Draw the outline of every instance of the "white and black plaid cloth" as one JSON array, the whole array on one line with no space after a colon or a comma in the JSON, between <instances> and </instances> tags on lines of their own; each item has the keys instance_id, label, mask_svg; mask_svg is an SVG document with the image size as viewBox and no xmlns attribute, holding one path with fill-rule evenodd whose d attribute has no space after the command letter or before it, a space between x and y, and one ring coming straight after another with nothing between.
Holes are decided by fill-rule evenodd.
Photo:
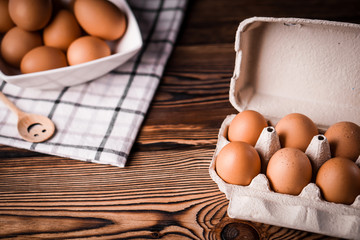
<instances>
[{"instance_id":1,"label":"white and black plaid cloth","mask_svg":"<svg viewBox=\"0 0 360 240\"><path fill-rule=\"evenodd\" d=\"M81 160L124 167L128 156L163 73L164 67L173 48L175 40L179 30L186 6L186 0L129 0L128 2L138 20L144 43L143 47L136 56L123 65L104 76L93 81L72 87L68 87L61 90L39 90L23 89L0 81L0 90L23 111L31 113L46 115L54 121L57 129L56 134L49 140L43 143L30 143L23 140L17 133L17 117L0 102L0 144L21 148L29 149L34 151Z\"/></svg>"}]
</instances>

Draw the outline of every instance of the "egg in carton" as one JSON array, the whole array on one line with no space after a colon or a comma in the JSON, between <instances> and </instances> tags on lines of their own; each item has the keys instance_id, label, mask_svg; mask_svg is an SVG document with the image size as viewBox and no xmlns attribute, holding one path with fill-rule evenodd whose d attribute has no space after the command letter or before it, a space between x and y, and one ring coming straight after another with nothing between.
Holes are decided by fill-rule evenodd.
<instances>
[{"instance_id":1,"label":"egg in carton","mask_svg":"<svg viewBox=\"0 0 360 240\"><path fill-rule=\"evenodd\" d=\"M230 101L238 112L251 109L262 113L272 126L264 128L255 146L262 160L262 172L255 177L247 187L227 183L220 178L215 169L216 159L221 149L229 143L227 136L228 128L235 114L226 117L219 131L217 146L209 168L210 175L229 200L228 213L230 217L265 223L344 238L360 239L360 195L356 197L355 201L350 205L329 202L324 200L317 185L312 181L296 196L274 192L270 187L269 181L264 173L267 163L273 154L281 148L278 135L274 127L281 117L293 112L300 112L310 117L316 124L321 134L332 124L342 121L350 121L359 125L360 121L359 103L360 91L358 76L360 49L360 26L356 24L309 19L254 17L241 22L236 34L235 45L236 58L234 73L230 85ZM305 152L310 160L315 172L330 156L329 143L323 134L315 135ZM355 162L359 165L360 158Z\"/></svg>"}]
</instances>

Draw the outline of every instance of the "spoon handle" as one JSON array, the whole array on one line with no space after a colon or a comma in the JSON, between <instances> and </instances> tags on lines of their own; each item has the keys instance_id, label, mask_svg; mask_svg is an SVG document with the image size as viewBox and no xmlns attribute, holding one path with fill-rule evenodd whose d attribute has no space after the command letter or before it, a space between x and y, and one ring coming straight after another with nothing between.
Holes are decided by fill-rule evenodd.
<instances>
[{"instance_id":1,"label":"spoon handle","mask_svg":"<svg viewBox=\"0 0 360 240\"><path fill-rule=\"evenodd\" d=\"M12 103L0 90L0 100L14 113L19 117L19 116L23 114L23 112Z\"/></svg>"}]
</instances>

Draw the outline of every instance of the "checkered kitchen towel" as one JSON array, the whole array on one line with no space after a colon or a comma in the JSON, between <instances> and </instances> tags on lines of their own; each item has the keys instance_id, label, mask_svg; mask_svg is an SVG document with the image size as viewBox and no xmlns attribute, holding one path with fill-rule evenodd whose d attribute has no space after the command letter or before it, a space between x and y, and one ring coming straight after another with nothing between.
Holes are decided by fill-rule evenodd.
<instances>
[{"instance_id":1,"label":"checkered kitchen towel","mask_svg":"<svg viewBox=\"0 0 360 240\"><path fill-rule=\"evenodd\" d=\"M184 13L186 5L186 0L127 0L135 15L139 24L144 43L143 47L138 54L126 63L103 77L87 83L54 91L49 89L45 91L24 89L0 81L0 90L23 111L49 116L55 122L57 131L53 138L43 143L29 143L25 141L18 135L16 127L17 120L16 116L0 103L0 144L33 150L39 152L81 160L124 167L128 156L162 75L165 65L172 50Z\"/></svg>"}]
</instances>

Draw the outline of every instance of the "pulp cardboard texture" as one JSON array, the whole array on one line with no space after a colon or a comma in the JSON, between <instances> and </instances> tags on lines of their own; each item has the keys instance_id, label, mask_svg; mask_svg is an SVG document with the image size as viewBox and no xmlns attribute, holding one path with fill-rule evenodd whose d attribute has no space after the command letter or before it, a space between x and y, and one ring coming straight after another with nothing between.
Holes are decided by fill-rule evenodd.
<instances>
[{"instance_id":1,"label":"pulp cardboard texture","mask_svg":"<svg viewBox=\"0 0 360 240\"><path fill-rule=\"evenodd\" d=\"M241 22L236 33L235 48L236 57L234 73L230 85L229 98L231 103L238 112L248 109L256 110L264 115L272 126L276 125L277 121L289 113L298 112L307 115L315 122L321 134L331 125L340 121L350 121L360 125L360 25L346 23L293 18L275 18L253 17ZM254 178L249 186L242 186L225 183L217 174L215 170L216 159L219 152L228 142L227 137L228 126L236 114L226 116L220 129L216 149L209 169L210 175L229 200L228 215L232 217L339 237L353 239L360 239L360 194L352 205L332 203L323 200L319 189L313 182L307 185L298 196L276 193L270 189L269 183L264 173L269 159L280 147L279 139L274 127L266 127L261 134L255 147L262 159L262 172ZM319 134L313 138L305 152L311 161L315 172L323 162L330 158L330 148L325 135ZM360 156L357 162L359 166Z\"/></svg>"}]
</instances>

